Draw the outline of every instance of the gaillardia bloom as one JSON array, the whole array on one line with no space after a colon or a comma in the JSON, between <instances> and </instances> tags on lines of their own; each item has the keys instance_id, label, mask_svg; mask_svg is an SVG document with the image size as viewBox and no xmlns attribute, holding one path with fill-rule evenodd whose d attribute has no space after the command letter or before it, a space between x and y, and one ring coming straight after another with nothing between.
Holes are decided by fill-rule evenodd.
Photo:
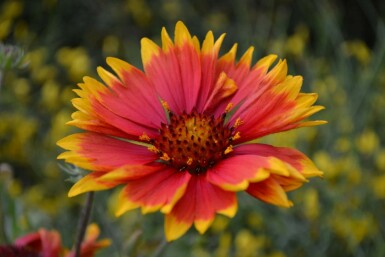
<instances>
[{"instance_id":1,"label":"gaillardia bloom","mask_svg":"<svg viewBox=\"0 0 385 257\"><path fill-rule=\"evenodd\" d=\"M14 245L4 246L0 246L0 256L15 257L74 257L76 253L62 247L60 234L56 230L49 231L41 228L38 232L28 234L15 240ZM80 257L93 257L96 251L110 245L110 240L106 239L96 241L100 233L99 228L96 224L92 224L87 227L85 238L81 245L80 253Z\"/></svg>"},{"instance_id":2,"label":"gaillardia bloom","mask_svg":"<svg viewBox=\"0 0 385 257\"><path fill-rule=\"evenodd\" d=\"M237 63L236 58L237 43L224 56L218 57L224 34L215 41L211 30L207 34L201 46L196 36L192 37L183 22L176 23L174 42L163 27L161 34L162 47L147 38L141 40L141 50L144 72L119 59L107 57L107 62L117 76L100 67L96 70L105 84L87 76L75 91L80 96L72 101L77 110L69 123L87 132L71 135L59 141L58 145L67 150L58 157L82 168L92 171L70 188L69 197L88 191L104 190L124 184L118 201L116 214L120 215L129 210L140 207L143 213L159 211L165 214L165 232L167 240L173 240L184 234L193 224L200 233L205 233L217 213L233 217L237 210L236 191L244 191L265 202L286 207L292 206L285 192L298 188L310 177L323 175L305 155L296 150L255 143L255 139L271 134L305 126L313 126L325 123L324 121L301 121L324 108L320 106L312 106L318 95L301 93L302 77L287 75L287 61L279 61L273 68L269 69L277 56L270 55L260 60L251 68L253 48L249 48Z\"/></svg>"}]
</instances>

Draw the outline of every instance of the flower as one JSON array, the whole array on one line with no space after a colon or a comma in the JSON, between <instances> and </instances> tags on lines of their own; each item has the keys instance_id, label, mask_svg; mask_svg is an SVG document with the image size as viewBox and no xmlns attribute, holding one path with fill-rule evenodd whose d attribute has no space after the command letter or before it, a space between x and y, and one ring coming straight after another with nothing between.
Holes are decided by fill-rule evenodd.
<instances>
[{"instance_id":1,"label":"flower","mask_svg":"<svg viewBox=\"0 0 385 257\"><path fill-rule=\"evenodd\" d=\"M41 228L38 232L28 234L15 240L14 245L4 246L0 246L0 256L19 257L58 257L62 256L67 257L75 257L75 251L69 251L61 246L61 235L56 230L49 231ZM96 242L100 232L98 226L95 224L90 224L87 229L85 238L81 245L80 257L92 257L98 249L106 247L111 243L107 238Z\"/></svg>"},{"instance_id":2,"label":"flower","mask_svg":"<svg viewBox=\"0 0 385 257\"><path fill-rule=\"evenodd\" d=\"M80 89L73 90L79 95L71 102L78 110L72 114L73 120L68 123L86 131L71 135L59 141L58 145L67 150L57 157L91 172L76 183L69 192L70 197L89 191L105 190L124 184L117 205L116 215L120 215L135 208L141 208L142 213L160 211L165 214L165 234L168 241L179 238L193 225L202 234L208 229L217 213L233 217L237 210L236 191L244 191L265 202L285 207L292 206L285 192L298 188L310 177L323 175L306 156L297 150L256 143L254 140L267 135L301 127L324 124L325 121L301 121L324 108L320 106L312 106L318 95L301 93L302 77L287 75L287 65L285 59L268 70L277 57L273 54L263 58L251 67L253 47L249 48L239 61L235 62L237 43L222 57L218 57L224 34L215 41L211 30L207 34L201 46L196 36L192 37L183 23L177 22L174 43L164 28L161 33L162 47L147 38L141 39L141 50L144 72L117 58L107 58L107 62L117 76L100 67L96 69L104 84L90 77L84 77L84 82L79 84Z\"/></svg>"}]
</instances>

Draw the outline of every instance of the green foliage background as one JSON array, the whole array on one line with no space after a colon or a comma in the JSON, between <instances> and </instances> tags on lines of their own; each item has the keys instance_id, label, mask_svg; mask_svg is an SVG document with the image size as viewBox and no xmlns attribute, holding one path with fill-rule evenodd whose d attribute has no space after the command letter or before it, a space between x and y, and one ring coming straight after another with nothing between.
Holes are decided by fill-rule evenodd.
<instances>
[{"instance_id":1,"label":"green foliage background","mask_svg":"<svg viewBox=\"0 0 385 257\"><path fill-rule=\"evenodd\" d=\"M59 166L56 157L61 151L55 142L76 130L65 125L73 110L70 100L75 96L72 91L85 74L96 77L96 66L105 66L105 57L111 56L119 57L141 68L139 40L145 36L159 42L160 30L164 25L172 35L177 20L183 20L191 32L202 39L208 30L212 30L217 38L221 33L227 33L222 49L223 53L238 41L240 54L251 45L256 47L255 60L271 52L287 59L291 74L304 75L303 91L319 93L318 103L327 108L313 118L329 120L329 125L313 128L308 128L268 137L263 141L278 146L290 146L298 148L308 155L325 174L324 179L314 179L303 187L289 195L296 205L289 209L282 209L262 203L242 193L239 194L239 211L234 219L218 218L210 230L203 237L193 230L182 238L168 245L163 244L163 219L161 214L142 215L135 211L116 219L113 215L113 206L117 191L97 193L92 219L101 226L102 236L113 239L112 247L100 252L98 256L150 256L162 249L161 256L235 256L239 257L258 256L268 257L301 256L385 256L385 149L384 145L385 73L385 3L381 1L276 0L253 1L151 0L86 0L82 1L68 0L5 0L0 3L0 39L3 43L17 45L26 51L27 68L5 71L0 94L0 170L1 216L4 221L5 233L1 238L10 240L41 227L60 230L65 246L70 247L75 236L78 214L83 197L67 198L67 193L72 183L65 181L68 176Z\"/></svg>"}]
</instances>

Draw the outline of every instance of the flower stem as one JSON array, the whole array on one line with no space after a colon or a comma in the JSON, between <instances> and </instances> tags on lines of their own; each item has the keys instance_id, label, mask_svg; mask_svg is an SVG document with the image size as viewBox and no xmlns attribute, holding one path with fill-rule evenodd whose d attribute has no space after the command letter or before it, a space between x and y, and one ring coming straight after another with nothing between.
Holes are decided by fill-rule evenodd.
<instances>
[{"instance_id":1,"label":"flower stem","mask_svg":"<svg viewBox=\"0 0 385 257\"><path fill-rule=\"evenodd\" d=\"M8 243L8 242L5 229L5 217L4 212L5 214L3 203L4 203L3 194L3 190L0 190L0 244L4 244Z\"/></svg>"},{"instance_id":2,"label":"flower stem","mask_svg":"<svg viewBox=\"0 0 385 257\"><path fill-rule=\"evenodd\" d=\"M74 246L75 250L75 257L80 257L81 244L84 238L85 233L89 220L92 207L94 195L94 191L93 193L92 191L87 193L85 206L83 207L78 226L78 232Z\"/></svg>"},{"instance_id":3,"label":"flower stem","mask_svg":"<svg viewBox=\"0 0 385 257\"><path fill-rule=\"evenodd\" d=\"M4 72L1 68L0 71L0 90L1 90L3 79L3 74Z\"/></svg>"},{"instance_id":4,"label":"flower stem","mask_svg":"<svg viewBox=\"0 0 385 257\"><path fill-rule=\"evenodd\" d=\"M162 253L165 248L168 244L168 243L164 238L157 247L154 252L152 256L153 257L157 257L161 256Z\"/></svg>"}]
</instances>

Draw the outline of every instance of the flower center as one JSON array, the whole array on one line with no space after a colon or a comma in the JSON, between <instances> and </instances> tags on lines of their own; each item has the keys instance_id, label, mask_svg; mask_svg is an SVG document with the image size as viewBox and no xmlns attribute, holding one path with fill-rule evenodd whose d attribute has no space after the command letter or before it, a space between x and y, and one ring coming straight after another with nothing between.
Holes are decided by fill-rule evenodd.
<instances>
[{"instance_id":1,"label":"flower center","mask_svg":"<svg viewBox=\"0 0 385 257\"><path fill-rule=\"evenodd\" d=\"M234 127L228 127L224 124L225 114L217 118L193 111L189 114L184 113L180 115L175 115L170 112L170 120L169 124L162 124L159 137L153 141L154 150L158 153L163 161L181 171L187 170L190 174L195 175L203 173L209 168L213 166L218 160L223 159L226 154L232 151L232 142L235 138L234 133ZM235 136L239 138L239 132Z\"/></svg>"}]
</instances>

